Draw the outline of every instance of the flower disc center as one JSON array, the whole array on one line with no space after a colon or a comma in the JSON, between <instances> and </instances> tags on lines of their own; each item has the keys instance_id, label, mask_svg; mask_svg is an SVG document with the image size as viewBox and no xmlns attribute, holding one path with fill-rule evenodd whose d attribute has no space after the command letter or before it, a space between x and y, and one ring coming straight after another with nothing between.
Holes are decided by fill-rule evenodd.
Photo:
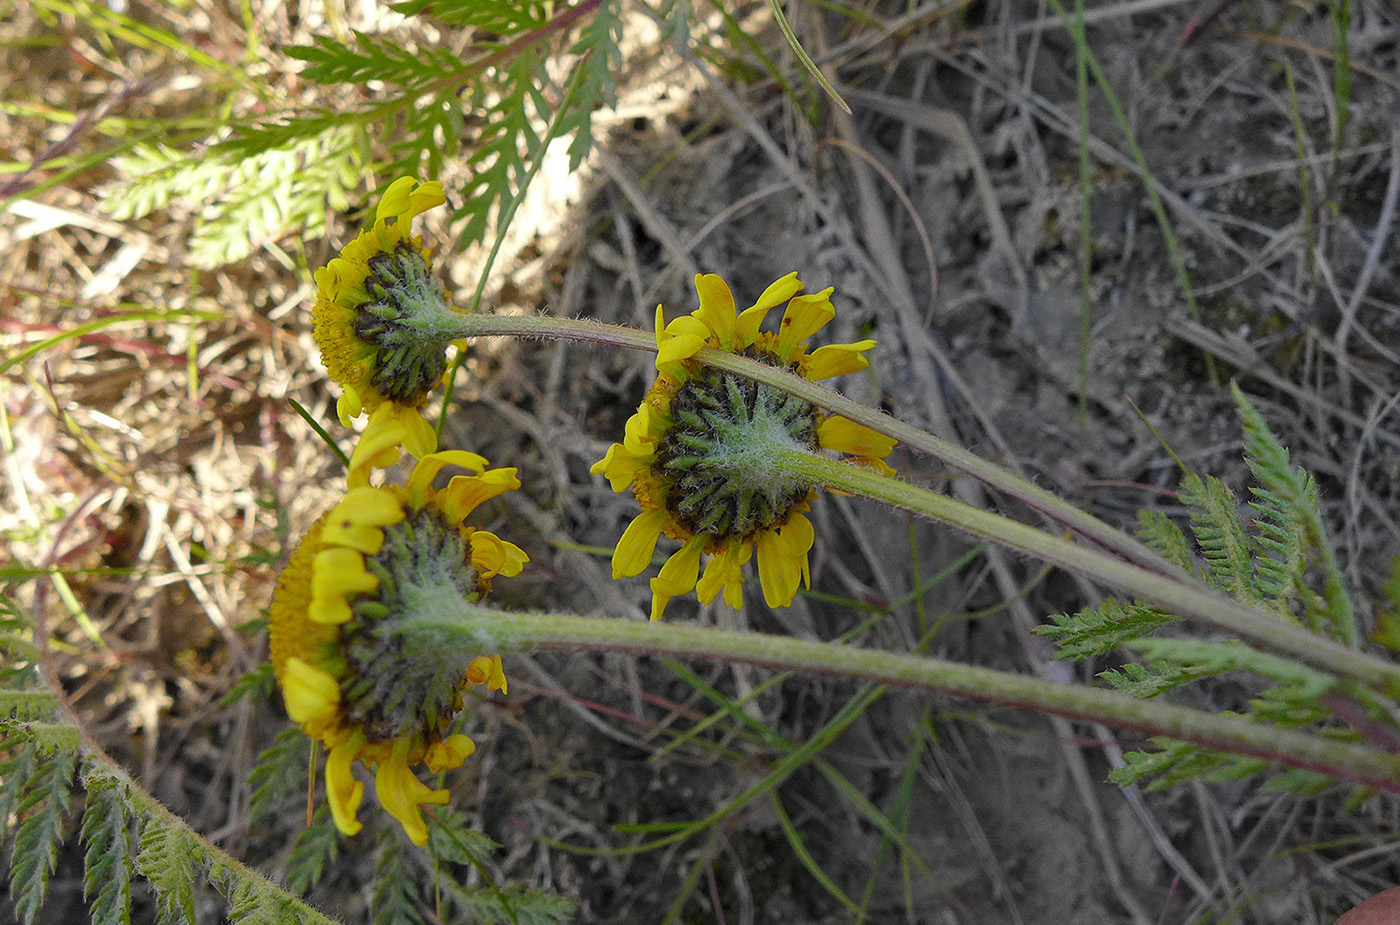
<instances>
[{"instance_id":1,"label":"flower disc center","mask_svg":"<svg viewBox=\"0 0 1400 925\"><path fill-rule=\"evenodd\" d=\"M665 507L678 524L696 535L710 535L716 543L745 538L782 526L811 494L811 486L789 474L775 457L780 450L817 450L819 411L809 402L729 372L702 367L675 392L670 405L671 423L659 445L653 469L665 494Z\"/></svg>"},{"instance_id":2,"label":"flower disc center","mask_svg":"<svg viewBox=\"0 0 1400 925\"><path fill-rule=\"evenodd\" d=\"M392 252L378 254L368 259L369 272L363 284L372 298L355 307L354 333L364 342L379 349L371 376L371 384L384 396L401 404L414 405L436 384L446 369L445 349L451 339L435 331L432 322L448 311L446 289L433 275L421 251L407 241L398 244Z\"/></svg>"}]
</instances>

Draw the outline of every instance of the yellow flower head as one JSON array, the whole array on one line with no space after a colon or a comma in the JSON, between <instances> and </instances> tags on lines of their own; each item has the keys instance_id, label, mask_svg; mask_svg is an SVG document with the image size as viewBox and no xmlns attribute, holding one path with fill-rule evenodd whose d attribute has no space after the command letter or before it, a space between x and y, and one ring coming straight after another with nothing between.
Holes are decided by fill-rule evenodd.
<instances>
[{"instance_id":1,"label":"yellow flower head","mask_svg":"<svg viewBox=\"0 0 1400 925\"><path fill-rule=\"evenodd\" d=\"M470 683L505 692L507 685L499 656L466 653L394 632L400 622L415 615L449 612L456 603L476 601L489 591L492 577L518 575L529 558L522 550L489 532L462 524L480 503L520 486L514 469L489 469L483 457L463 451L429 453L420 459L405 485L353 487L303 538L278 580L270 610L271 660L289 715L329 750L324 778L333 817L340 831L352 836L362 828L356 817L364 789L351 770L356 759L374 772L378 799L418 845L426 844L427 830L419 805L446 803L448 791L430 789L416 779L409 766L423 763L434 773L460 766L476 747L468 736L448 732L463 703L461 693ZM442 490L432 484L445 466L459 466L472 474L454 476Z\"/></svg>"},{"instance_id":2,"label":"yellow flower head","mask_svg":"<svg viewBox=\"0 0 1400 925\"><path fill-rule=\"evenodd\" d=\"M696 276L699 309L666 325L661 305L656 313L658 379L626 425L624 439L591 469L608 477L615 492L630 487L643 510L621 535L612 560L614 578L637 575L648 567L662 533L682 544L651 581L653 621L660 618L668 601L695 588L700 601L710 603L721 591L730 606L742 607L742 566L755 556L765 601L773 607L790 605L800 583L810 584L807 558L815 533L804 513L815 496L815 487L766 460L765 449L835 450L858 457L851 461L889 472L883 461L896 441L844 418L826 415L808 402L692 359L705 346L765 361L815 381L866 368L864 353L875 345L873 339L809 349L808 339L834 317L830 290L799 296L802 285L794 272L772 283L752 306L739 313L728 285L716 274ZM776 332L759 330L769 311L784 302L788 303ZM711 557L701 574L701 555Z\"/></svg>"},{"instance_id":3,"label":"yellow flower head","mask_svg":"<svg viewBox=\"0 0 1400 925\"><path fill-rule=\"evenodd\" d=\"M313 313L315 337L328 373L344 390L337 406L342 424L389 401L404 408L419 408L446 371L445 350L453 338L445 330L453 315L443 286L431 273L430 253L410 229L415 216L446 201L441 182L420 182L403 176L385 188L372 223L342 249L339 255L315 273L317 292Z\"/></svg>"}]
</instances>

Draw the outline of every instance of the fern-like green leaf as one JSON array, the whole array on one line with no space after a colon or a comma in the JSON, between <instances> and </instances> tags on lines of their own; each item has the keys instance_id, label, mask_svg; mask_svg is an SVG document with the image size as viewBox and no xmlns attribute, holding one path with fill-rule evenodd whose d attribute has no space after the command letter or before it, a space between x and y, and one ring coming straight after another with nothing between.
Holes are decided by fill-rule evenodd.
<instances>
[{"instance_id":1,"label":"fern-like green leaf","mask_svg":"<svg viewBox=\"0 0 1400 925\"><path fill-rule=\"evenodd\" d=\"M194 889L195 879L204 880L203 864L204 854L189 833L181 827L159 816L147 816L142 825L136 867L156 891L159 920L163 925L178 923L197 925Z\"/></svg>"},{"instance_id":2,"label":"fern-like green leaf","mask_svg":"<svg viewBox=\"0 0 1400 925\"><path fill-rule=\"evenodd\" d=\"M430 855L438 860L480 868L484 867L497 845L484 834L472 830L463 818L452 812L444 810L435 813L428 826L429 836L428 850Z\"/></svg>"},{"instance_id":3,"label":"fern-like green leaf","mask_svg":"<svg viewBox=\"0 0 1400 925\"><path fill-rule=\"evenodd\" d=\"M1136 603L1126 603L1115 598L1108 598L1096 608L1071 615L1059 614L1053 616L1054 624L1045 624L1035 627L1035 632L1055 639L1059 647L1056 657L1078 660L1111 652L1129 641L1137 639L1179 618L1148 606Z\"/></svg>"},{"instance_id":4,"label":"fern-like green leaf","mask_svg":"<svg viewBox=\"0 0 1400 925\"><path fill-rule=\"evenodd\" d=\"M32 923L40 911L56 861L59 846L63 840L65 823L70 802L77 757L77 749L56 749L43 760L37 761L23 787L16 811L21 820L16 830L10 870L10 893L18 918L25 923Z\"/></svg>"},{"instance_id":5,"label":"fern-like green leaf","mask_svg":"<svg viewBox=\"0 0 1400 925\"><path fill-rule=\"evenodd\" d=\"M330 814L328 804L323 801L316 809L311 826L301 829L297 834L289 862L285 880L287 887L297 895L305 895L322 879L327 865L334 862L338 854L339 834Z\"/></svg>"},{"instance_id":6,"label":"fern-like green leaf","mask_svg":"<svg viewBox=\"0 0 1400 925\"><path fill-rule=\"evenodd\" d=\"M523 32L541 28L549 23L549 11L558 9L556 5L538 0L531 2L500 2L484 3L479 0L406 0L390 5L393 10L404 15L429 15L435 20L451 25L468 27L502 36L513 36Z\"/></svg>"},{"instance_id":7,"label":"fern-like green leaf","mask_svg":"<svg viewBox=\"0 0 1400 925\"><path fill-rule=\"evenodd\" d=\"M1372 636L1373 641L1393 652L1400 652L1400 555L1391 560L1389 575L1382 589L1383 599L1377 610L1376 628Z\"/></svg>"},{"instance_id":8,"label":"fern-like green leaf","mask_svg":"<svg viewBox=\"0 0 1400 925\"><path fill-rule=\"evenodd\" d=\"M232 706L242 702L259 702L271 697L276 688L276 681L270 662L265 662L244 674L220 700L220 706Z\"/></svg>"},{"instance_id":9,"label":"fern-like green leaf","mask_svg":"<svg viewBox=\"0 0 1400 925\"><path fill-rule=\"evenodd\" d=\"M1111 669L1100 673L1098 677L1105 681L1110 687L1140 699L1148 699L1214 673L1194 666L1173 665L1169 666L1147 666L1135 663L1127 663L1117 669Z\"/></svg>"},{"instance_id":10,"label":"fern-like green leaf","mask_svg":"<svg viewBox=\"0 0 1400 925\"><path fill-rule=\"evenodd\" d=\"M1265 789L1284 792L1303 797L1317 796L1337 783L1335 779L1315 771L1296 768L1288 768L1270 778L1265 784Z\"/></svg>"},{"instance_id":11,"label":"fern-like green leaf","mask_svg":"<svg viewBox=\"0 0 1400 925\"><path fill-rule=\"evenodd\" d=\"M1228 486L1210 475L1204 480L1189 472L1183 480L1180 492L1181 499L1188 507L1196 540L1208 568L1208 577L1212 584L1236 599L1253 603L1259 602L1261 597L1253 577L1251 548L1239 512L1235 496Z\"/></svg>"},{"instance_id":12,"label":"fern-like green leaf","mask_svg":"<svg viewBox=\"0 0 1400 925\"><path fill-rule=\"evenodd\" d=\"M1277 685L1270 693L1274 698L1306 703L1315 703L1338 683L1336 678L1289 659L1261 652L1235 640L1221 642L1193 639L1152 638L1135 640L1125 643L1126 647L1141 653L1149 663L1158 666L1178 666L1191 669L1202 675L1223 673L1231 671L1247 671L1269 679Z\"/></svg>"},{"instance_id":13,"label":"fern-like green leaf","mask_svg":"<svg viewBox=\"0 0 1400 925\"><path fill-rule=\"evenodd\" d=\"M280 810L290 794L305 792L308 765L312 743L299 728L288 728L279 733L272 745L262 752L249 777L252 793L250 801L250 821L257 822Z\"/></svg>"},{"instance_id":14,"label":"fern-like green leaf","mask_svg":"<svg viewBox=\"0 0 1400 925\"><path fill-rule=\"evenodd\" d=\"M1307 561L1322 571L1322 586L1320 596L1304 601L1309 626L1316 631L1324 631L1341 641L1354 646L1358 644L1355 609L1329 539L1324 528L1315 482L1301 468L1291 466L1288 453L1236 384L1232 383L1232 393L1238 407L1244 433L1245 460L1261 489L1279 509L1280 515L1289 517L1296 525L1300 543Z\"/></svg>"},{"instance_id":15,"label":"fern-like green leaf","mask_svg":"<svg viewBox=\"0 0 1400 925\"><path fill-rule=\"evenodd\" d=\"M1150 777L1147 790L1161 790L1194 778L1203 777L1213 780L1238 780L1266 770L1270 765L1266 760L1215 751L1166 737L1156 737L1151 741L1161 750L1152 752L1136 751L1124 754L1125 765L1111 772L1110 779L1122 785L1135 785Z\"/></svg>"},{"instance_id":16,"label":"fern-like green leaf","mask_svg":"<svg viewBox=\"0 0 1400 925\"><path fill-rule=\"evenodd\" d=\"M576 910L573 904L564 898L537 891L512 888L502 891L467 887L450 880L443 883L444 895L459 921L497 925L557 925L571 920Z\"/></svg>"},{"instance_id":17,"label":"fern-like green leaf","mask_svg":"<svg viewBox=\"0 0 1400 925\"><path fill-rule=\"evenodd\" d=\"M488 113L488 120L471 146L468 159L473 169L472 179L462 189L464 204L458 211L468 219L461 234L464 240L478 240L482 238L493 215L502 219L505 206L527 177L527 160L541 155L542 143L534 125L549 124L552 109L541 90L545 58L538 51L528 50L514 57L501 69L492 68L473 88L474 108Z\"/></svg>"},{"instance_id":18,"label":"fern-like green leaf","mask_svg":"<svg viewBox=\"0 0 1400 925\"><path fill-rule=\"evenodd\" d=\"M230 925L302 925L306 921L301 910L280 890L264 882L243 877L226 879L221 886L228 899L228 917Z\"/></svg>"},{"instance_id":19,"label":"fern-like green leaf","mask_svg":"<svg viewBox=\"0 0 1400 925\"><path fill-rule=\"evenodd\" d=\"M343 119L316 133L256 149L244 137L241 144L213 148L198 159L160 146L142 146L112 162L122 178L108 187L102 206L118 219L135 219L177 201L200 210L202 219L188 242L191 261L200 266L218 266L244 258L256 248L295 230L313 238L326 232L328 211L347 208L350 190L358 186L368 141L358 126L346 126Z\"/></svg>"},{"instance_id":20,"label":"fern-like green leaf","mask_svg":"<svg viewBox=\"0 0 1400 925\"><path fill-rule=\"evenodd\" d=\"M1170 562L1181 568L1189 574L1196 575L1197 571L1189 541L1181 528L1167 516L1156 510L1146 509L1139 512L1137 534L1146 543Z\"/></svg>"},{"instance_id":21,"label":"fern-like green leaf","mask_svg":"<svg viewBox=\"0 0 1400 925\"><path fill-rule=\"evenodd\" d=\"M380 852L375 871L375 886L372 904L374 925L421 925L425 922L420 905L420 898L414 884L419 882L408 867L403 848L403 841L395 831L386 826L379 831L378 846Z\"/></svg>"},{"instance_id":22,"label":"fern-like green leaf","mask_svg":"<svg viewBox=\"0 0 1400 925\"><path fill-rule=\"evenodd\" d=\"M52 755L62 751L77 752L82 746L81 736L74 727L62 722L0 720L0 743L10 738L30 744L35 747L40 755Z\"/></svg>"},{"instance_id":23,"label":"fern-like green leaf","mask_svg":"<svg viewBox=\"0 0 1400 925\"><path fill-rule=\"evenodd\" d=\"M56 708L56 701L53 695L45 690L24 689L20 690L8 689L0 689L0 717L8 717L23 721L51 718Z\"/></svg>"},{"instance_id":24,"label":"fern-like green leaf","mask_svg":"<svg viewBox=\"0 0 1400 925\"><path fill-rule=\"evenodd\" d=\"M0 735L0 747L8 750L9 754L0 761L0 843L4 842L8 835L9 821L23 786L33 773L38 756L38 750L28 743L7 743Z\"/></svg>"},{"instance_id":25,"label":"fern-like green leaf","mask_svg":"<svg viewBox=\"0 0 1400 925\"><path fill-rule=\"evenodd\" d=\"M402 87L415 87L462 69L463 63L448 49L406 45L401 41L356 32L354 48L324 36L316 36L314 46L290 46L285 50L289 57L307 62L308 66L301 71L301 77L323 84L346 83L362 84L374 79Z\"/></svg>"},{"instance_id":26,"label":"fern-like green leaf","mask_svg":"<svg viewBox=\"0 0 1400 925\"><path fill-rule=\"evenodd\" d=\"M1307 567L1302 548L1297 519L1276 495L1257 486L1250 489L1254 499L1250 504L1257 516L1253 526L1257 553L1255 561L1259 588L1265 599L1281 612L1292 616L1290 604L1308 590L1303 580Z\"/></svg>"},{"instance_id":27,"label":"fern-like green leaf","mask_svg":"<svg viewBox=\"0 0 1400 925\"><path fill-rule=\"evenodd\" d=\"M87 790L81 837L85 847L84 895L90 901L90 913L92 925L129 925L131 910L131 883L133 868L130 822L122 788L101 775L87 774L84 779Z\"/></svg>"},{"instance_id":28,"label":"fern-like green leaf","mask_svg":"<svg viewBox=\"0 0 1400 925\"><path fill-rule=\"evenodd\" d=\"M581 72L559 132L560 136L572 133L573 137L569 149L571 170L577 169L593 147L592 114L598 105L616 106L616 76L622 67L621 41L622 25L616 0L603 0L581 32L579 39L570 52L580 57Z\"/></svg>"}]
</instances>

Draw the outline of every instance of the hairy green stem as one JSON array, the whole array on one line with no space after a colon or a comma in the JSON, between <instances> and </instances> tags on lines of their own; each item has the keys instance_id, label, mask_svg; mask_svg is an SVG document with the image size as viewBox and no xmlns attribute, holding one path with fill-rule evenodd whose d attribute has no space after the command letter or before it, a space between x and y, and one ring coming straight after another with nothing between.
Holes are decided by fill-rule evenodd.
<instances>
[{"instance_id":1,"label":"hairy green stem","mask_svg":"<svg viewBox=\"0 0 1400 925\"><path fill-rule=\"evenodd\" d=\"M1341 644L1195 584L1182 583L1126 563L1103 552L867 469L802 451L783 450L779 464L815 483L867 497L953 526L1085 576L1095 578L1184 617L1232 632L1257 647L1282 653L1317 668L1392 692L1400 690L1400 666Z\"/></svg>"},{"instance_id":2,"label":"hairy green stem","mask_svg":"<svg viewBox=\"0 0 1400 925\"><path fill-rule=\"evenodd\" d=\"M694 359L769 385L894 438L906 446L929 455L1020 501L1129 561L1151 571L1183 581L1189 580L1182 572L1143 543L1021 477L962 448L776 366L715 348L702 348ZM490 314L462 314L456 333L461 337L507 335L604 343L653 352L657 350L654 333L589 320L556 318L545 316L506 316Z\"/></svg>"},{"instance_id":3,"label":"hairy green stem","mask_svg":"<svg viewBox=\"0 0 1400 925\"><path fill-rule=\"evenodd\" d=\"M396 632L425 634L437 645L462 645L478 651L488 639L503 652L549 650L590 650L745 663L776 669L845 677L951 695L1179 739L1208 747L1301 768L1400 794L1400 757L1364 747L1255 723L1241 717L1209 713L1079 685L1062 685L1026 676L947 661L815 641L689 625L592 618L564 614L510 613L472 604L456 612L416 618L398 625Z\"/></svg>"},{"instance_id":4,"label":"hairy green stem","mask_svg":"<svg viewBox=\"0 0 1400 925\"><path fill-rule=\"evenodd\" d=\"M876 430L935 457L1034 508L1109 551L1111 555L871 471L843 465L818 457L793 458L793 466L813 467L806 475L815 481L860 494L960 528L1125 591L1190 619L1228 630L1258 646L1284 653L1312 666L1400 695L1400 667L1286 624L1270 614L1226 598L1204 587L1144 544L1028 481L963 449L775 366L725 351L705 347L695 355L698 361L760 381ZM577 340L655 352L654 334L584 319L464 313L456 333L462 337L501 335Z\"/></svg>"}]
</instances>

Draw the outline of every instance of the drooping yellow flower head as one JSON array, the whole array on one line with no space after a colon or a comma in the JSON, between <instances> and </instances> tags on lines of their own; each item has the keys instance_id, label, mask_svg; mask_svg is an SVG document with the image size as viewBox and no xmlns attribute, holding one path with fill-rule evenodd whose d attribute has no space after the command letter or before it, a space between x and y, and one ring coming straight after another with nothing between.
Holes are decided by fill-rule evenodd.
<instances>
[{"instance_id":1,"label":"drooping yellow flower head","mask_svg":"<svg viewBox=\"0 0 1400 925\"><path fill-rule=\"evenodd\" d=\"M765 465L765 447L808 450L828 449L853 455L853 462L890 472L884 461L896 441L840 416L827 416L808 402L734 374L707 367L692 358L703 347L716 348L785 367L813 382L866 368L865 352L876 344L873 340L823 346L809 352L808 339L833 318L832 289L800 296L803 286L794 272L772 283L752 306L739 313L731 291L719 275L697 275L699 309L666 325L661 305L656 315L658 377L637 411L627 422L623 442L612 446L591 471L605 475L616 492L630 487L643 510L621 535L612 560L614 579L645 571L663 534L682 543L652 580L652 620L660 619L669 600L695 589L701 602L710 603L722 590L727 604L742 607L742 566L756 555L760 583L768 606L789 606L801 582L810 585L808 554L814 540L814 529L804 514L816 494L815 487L777 466ZM786 301L786 309L776 332L759 330L768 312ZM701 555L711 557L701 575Z\"/></svg>"},{"instance_id":2,"label":"drooping yellow flower head","mask_svg":"<svg viewBox=\"0 0 1400 925\"><path fill-rule=\"evenodd\" d=\"M445 350L453 338L443 329L452 314L443 285L432 275L429 251L410 228L416 216L447 201L440 181L421 183L403 176L384 189L372 223L342 249L339 255L314 273L318 292L313 310L314 334L330 377L344 389L337 406L342 424L387 402L409 409L420 408L446 369Z\"/></svg>"},{"instance_id":3,"label":"drooping yellow flower head","mask_svg":"<svg viewBox=\"0 0 1400 925\"><path fill-rule=\"evenodd\" d=\"M394 630L415 614L449 611L455 603L476 601L487 592L495 575L517 576L529 559L522 550L489 532L462 524L480 503L520 486L514 469L489 469L483 457L463 451L446 451L422 456L405 485L353 487L303 538L278 580L270 610L271 661L290 716L329 750L325 772L328 799L337 828L349 836L361 830L357 815L364 789L351 770L356 759L373 772L378 800L418 845L426 844L427 831L419 805L445 803L449 792L426 787L409 768L424 763L432 773L459 767L476 748L469 736L448 733L468 683L506 692L500 656L465 653L418 643ZM463 467L472 474L455 476L439 491L432 484L445 466Z\"/></svg>"}]
</instances>

